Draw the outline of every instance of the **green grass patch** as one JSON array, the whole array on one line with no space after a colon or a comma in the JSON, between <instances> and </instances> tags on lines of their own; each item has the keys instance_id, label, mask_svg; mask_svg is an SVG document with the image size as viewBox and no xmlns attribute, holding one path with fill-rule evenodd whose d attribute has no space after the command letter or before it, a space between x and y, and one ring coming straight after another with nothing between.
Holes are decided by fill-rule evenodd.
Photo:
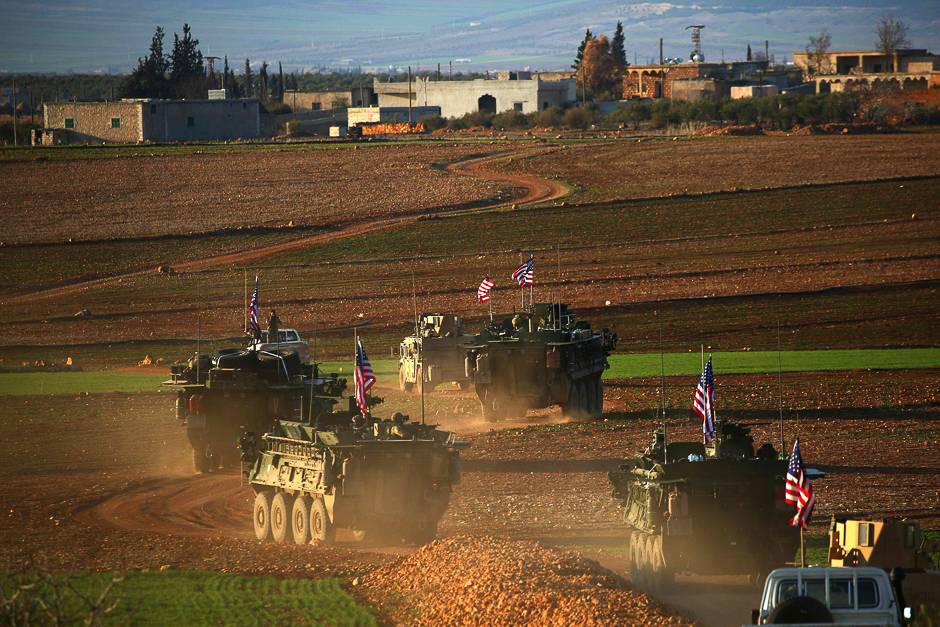
<instances>
[{"instance_id":1,"label":"green grass patch","mask_svg":"<svg viewBox=\"0 0 940 627\"><path fill-rule=\"evenodd\" d=\"M159 375L113 372L47 372L25 373L0 373L0 396L19 396L53 394L67 394L72 395L87 392L93 394L98 393L152 391L159 388L160 382L169 379L169 367L166 375Z\"/></svg>"},{"instance_id":2,"label":"green grass patch","mask_svg":"<svg viewBox=\"0 0 940 627\"><path fill-rule=\"evenodd\" d=\"M780 353L781 370L788 372L811 372L845 370L885 369L912 369L940 367L940 349L935 348L913 349L825 350L819 351L784 351ZM778 353L771 351L754 351L750 352L716 352L712 354L712 362L715 375L728 374L768 373L778 372ZM611 369L605 373L605 378L659 377L663 369L659 354L618 354L610 356ZM699 374L702 370L702 356L698 353L668 353L663 355L666 376Z\"/></svg>"},{"instance_id":3,"label":"green grass patch","mask_svg":"<svg viewBox=\"0 0 940 627\"><path fill-rule=\"evenodd\" d=\"M106 603L120 601L108 617L107 623L146 626L228 625L233 626L279 625L321 625L333 627L369 627L377 625L376 617L340 588L339 580L334 578L290 580L279 580L272 577L242 577L232 574L195 571L127 573L106 598ZM68 583L75 592L98 597L111 576L80 573L70 576ZM80 616L89 614L77 594L71 592L63 603L68 615ZM44 594L46 603L51 603L51 585L40 585L26 593L27 600ZM3 582L9 592L16 578L27 583L36 577L21 576ZM46 576L62 582L66 575Z\"/></svg>"}]
</instances>

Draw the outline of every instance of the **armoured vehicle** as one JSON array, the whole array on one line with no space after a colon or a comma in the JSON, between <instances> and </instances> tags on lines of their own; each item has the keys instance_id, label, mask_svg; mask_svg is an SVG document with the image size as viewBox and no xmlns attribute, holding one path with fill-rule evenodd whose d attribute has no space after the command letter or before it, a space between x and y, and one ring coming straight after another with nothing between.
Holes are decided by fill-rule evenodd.
<instances>
[{"instance_id":1,"label":"armoured vehicle","mask_svg":"<svg viewBox=\"0 0 940 627\"><path fill-rule=\"evenodd\" d=\"M922 605L940 606L940 573L937 569L937 561L940 554L940 540L929 540L924 537L918 522L888 518L869 518L844 514L839 514L832 517L830 525L830 545L828 555L832 567L856 567L868 566L880 568L891 573L894 581L896 569L903 568L904 576L900 582L901 590L899 597L916 611Z\"/></svg>"},{"instance_id":2,"label":"armoured vehicle","mask_svg":"<svg viewBox=\"0 0 940 627\"><path fill-rule=\"evenodd\" d=\"M436 425L413 424L399 412L390 420L381 421L360 414L351 395L337 411L320 413L305 421L278 421L273 433L265 434L257 444L251 433L242 439L243 460L251 462L248 479L256 494L253 511L254 528L258 539L303 544L312 540L326 544L333 543L336 527L351 529L358 542L370 535L379 540L404 541L422 544L435 539L438 522L448 506L452 488L460 483L460 449L469 446L468 442L455 441L452 433L436 429Z\"/></svg>"},{"instance_id":3,"label":"armoured vehicle","mask_svg":"<svg viewBox=\"0 0 940 627\"><path fill-rule=\"evenodd\" d=\"M577 320L565 304L537 303L528 312L488 325L466 347L466 376L473 381L476 393L482 403L484 420L495 423L498 419L525 415L528 410L560 405L566 416L575 417L601 414L603 410L603 392L602 373L610 367L607 358L616 347L617 335L605 329L599 333L593 331L587 322Z\"/></svg>"},{"instance_id":4,"label":"armoured vehicle","mask_svg":"<svg viewBox=\"0 0 940 627\"><path fill-rule=\"evenodd\" d=\"M662 431L655 432L652 445L608 475L613 488L613 496L624 503L623 521L632 528L630 543L630 567L634 582L657 593L668 589L676 573L688 572L704 575L748 574L759 585L771 570L792 561L799 544L799 529L788 525L794 509L785 503L785 480L788 464L768 442L755 453L750 428L737 423L718 420L714 447L707 448L700 442L666 442Z\"/></svg>"},{"instance_id":5,"label":"armoured vehicle","mask_svg":"<svg viewBox=\"0 0 940 627\"><path fill-rule=\"evenodd\" d=\"M207 472L220 466L231 466L239 462L238 439L247 432L264 433L270 432L276 422L284 420L300 420L305 407L312 412L311 405L336 403L346 385L346 380L333 375L325 377L318 372L316 365L304 364L296 351L273 352L235 348L217 350L213 355L197 354L186 363L174 364L171 368L171 378L162 385L177 391L176 416L184 425L193 451L194 468L198 472Z\"/></svg>"},{"instance_id":6,"label":"armoured vehicle","mask_svg":"<svg viewBox=\"0 0 940 627\"><path fill-rule=\"evenodd\" d=\"M424 313L419 318L418 327L415 334L404 339L400 345L399 374L399 385L402 392L411 392L422 381L426 392L442 382L457 382L463 390L469 389L471 382L466 376L464 367L465 349L461 346L474 338L466 334L460 317L452 314Z\"/></svg>"}]
</instances>

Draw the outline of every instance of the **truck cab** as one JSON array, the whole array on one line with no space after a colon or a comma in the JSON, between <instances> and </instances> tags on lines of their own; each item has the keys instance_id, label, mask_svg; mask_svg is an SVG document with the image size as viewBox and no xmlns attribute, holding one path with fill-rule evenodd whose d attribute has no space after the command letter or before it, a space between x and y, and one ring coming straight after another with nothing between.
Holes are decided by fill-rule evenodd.
<instances>
[{"instance_id":1,"label":"truck cab","mask_svg":"<svg viewBox=\"0 0 940 627\"><path fill-rule=\"evenodd\" d=\"M249 350L265 352L288 351L292 350L297 352L301 359L302 363L307 364L310 362L309 348L307 342L302 340L298 332L293 329L279 329L277 339L268 339L268 331L262 331L260 341L256 340L251 343L248 347Z\"/></svg>"},{"instance_id":2,"label":"truck cab","mask_svg":"<svg viewBox=\"0 0 940 627\"><path fill-rule=\"evenodd\" d=\"M760 608L752 611L752 624L770 624L775 625L848 624L860 626L879 626L900 627L905 613L899 606L891 580L884 570L871 567L846 568L832 567L813 567L809 568L779 568L770 573L765 584Z\"/></svg>"}]
</instances>

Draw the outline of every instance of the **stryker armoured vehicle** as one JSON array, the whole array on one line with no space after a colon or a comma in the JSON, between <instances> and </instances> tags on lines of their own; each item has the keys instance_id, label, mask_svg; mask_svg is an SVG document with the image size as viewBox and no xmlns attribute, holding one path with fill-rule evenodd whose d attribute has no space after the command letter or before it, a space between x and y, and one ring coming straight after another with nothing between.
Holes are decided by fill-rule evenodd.
<instances>
[{"instance_id":1,"label":"stryker armoured vehicle","mask_svg":"<svg viewBox=\"0 0 940 627\"><path fill-rule=\"evenodd\" d=\"M700 442L665 442L663 431L656 431L651 446L615 471L608 473L614 496L624 503L623 521L633 529L630 541L630 568L634 583L656 592L665 591L674 580L674 574L686 572L707 575L747 574L754 583L761 585L770 571L792 560L799 545L799 530L787 524L796 510L785 502L785 481L788 464L768 442L755 453L750 428L733 422L717 421L714 447L707 448Z\"/></svg>"},{"instance_id":2,"label":"stryker armoured vehicle","mask_svg":"<svg viewBox=\"0 0 940 627\"><path fill-rule=\"evenodd\" d=\"M304 414L323 410L338 402L346 386L346 380L333 375L325 377L318 372L316 365L304 364L296 351L273 352L230 348L217 351L212 355L197 354L187 362L171 366L171 379L162 384L177 391L176 416L185 426L193 451L194 468L198 472L207 472L222 466L234 466L239 460L238 439L247 432L266 433L273 429L273 425L282 420L300 420Z\"/></svg>"},{"instance_id":3,"label":"stryker armoured vehicle","mask_svg":"<svg viewBox=\"0 0 940 627\"><path fill-rule=\"evenodd\" d=\"M466 350L461 346L474 338L466 334L460 317L452 314L426 313L420 316L416 334L405 338L400 345L399 374L399 385L402 392L409 392L423 382L426 392L442 382L457 382L463 390L469 389L471 382L466 376L464 362Z\"/></svg>"},{"instance_id":4,"label":"stryker armoured vehicle","mask_svg":"<svg viewBox=\"0 0 940 627\"><path fill-rule=\"evenodd\" d=\"M337 527L349 528L358 542L371 535L380 541L406 541L420 545L435 539L439 521L447 507L453 487L460 483L460 449L469 446L468 442L455 441L452 433L437 430L435 425L411 424L406 416L396 413L392 420L381 421L360 414L351 395L338 410L315 415L311 421L278 421L274 433L265 434L258 444L251 433L242 439L243 460L251 462L248 479L256 494L253 512L254 528L258 539L303 544L312 540L324 544L333 543Z\"/></svg>"},{"instance_id":5,"label":"stryker armoured vehicle","mask_svg":"<svg viewBox=\"0 0 940 627\"><path fill-rule=\"evenodd\" d=\"M560 405L565 415L573 418L603 413L603 392L602 373L610 367L607 358L616 347L617 335L605 329L599 333L592 331L589 323L576 320L565 304L537 303L530 311L488 326L466 346L466 376L474 382L476 392L482 404L484 419L488 422L495 422L502 418L524 416L528 410Z\"/></svg>"}]
</instances>

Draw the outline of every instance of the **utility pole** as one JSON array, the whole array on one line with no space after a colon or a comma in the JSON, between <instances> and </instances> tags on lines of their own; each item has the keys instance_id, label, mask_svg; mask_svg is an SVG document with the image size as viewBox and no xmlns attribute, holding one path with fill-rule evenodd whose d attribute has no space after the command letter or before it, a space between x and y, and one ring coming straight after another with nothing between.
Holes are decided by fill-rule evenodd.
<instances>
[{"instance_id":1,"label":"utility pole","mask_svg":"<svg viewBox=\"0 0 940 627\"><path fill-rule=\"evenodd\" d=\"M452 61L450 61L449 64L449 80L452 81Z\"/></svg>"},{"instance_id":2,"label":"utility pole","mask_svg":"<svg viewBox=\"0 0 940 627\"><path fill-rule=\"evenodd\" d=\"M13 127L14 143L14 147L18 147L18 142L16 124L17 113L16 108L16 80L14 74L13 79L12 99L13 113Z\"/></svg>"},{"instance_id":3,"label":"utility pole","mask_svg":"<svg viewBox=\"0 0 940 627\"><path fill-rule=\"evenodd\" d=\"M664 60L663 57L663 38L660 38L659 43L659 64L662 65Z\"/></svg>"},{"instance_id":4,"label":"utility pole","mask_svg":"<svg viewBox=\"0 0 940 627\"><path fill-rule=\"evenodd\" d=\"M413 123L412 116L412 84L411 65L408 68L408 111L409 125Z\"/></svg>"}]
</instances>

